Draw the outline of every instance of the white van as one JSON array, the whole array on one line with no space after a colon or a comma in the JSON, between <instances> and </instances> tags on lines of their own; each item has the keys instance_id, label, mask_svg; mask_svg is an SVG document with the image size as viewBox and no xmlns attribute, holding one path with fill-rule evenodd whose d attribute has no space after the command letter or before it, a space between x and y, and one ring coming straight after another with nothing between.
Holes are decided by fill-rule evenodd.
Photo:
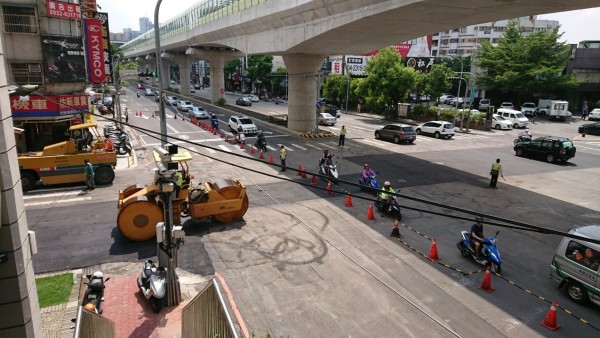
<instances>
[{"instance_id":1,"label":"white van","mask_svg":"<svg viewBox=\"0 0 600 338\"><path fill-rule=\"evenodd\" d=\"M518 128L525 128L529 124L529 120L524 116L524 114L519 111L511 109L501 108L497 109L497 114L510 121L515 129Z\"/></svg>"},{"instance_id":2,"label":"white van","mask_svg":"<svg viewBox=\"0 0 600 338\"><path fill-rule=\"evenodd\" d=\"M564 237L556 250L551 266L551 278L559 283L559 288L566 285L566 291L568 298L577 303L584 304L589 300L595 304L600 305L600 244L592 243L582 240ZM591 239L600 240L600 225L592 225L571 229L568 233L574 235Z\"/></svg>"}]
</instances>

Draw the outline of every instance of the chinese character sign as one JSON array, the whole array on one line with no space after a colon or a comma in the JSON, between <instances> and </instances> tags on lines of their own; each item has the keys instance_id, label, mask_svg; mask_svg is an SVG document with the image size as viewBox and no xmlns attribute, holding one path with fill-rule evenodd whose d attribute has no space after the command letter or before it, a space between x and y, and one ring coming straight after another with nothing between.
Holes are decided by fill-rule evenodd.
<instances>
[{"instance_id":1,"label":"chinese character sign","mask_svg":"<svg viewBox=\"0 0 600 338\"><path fill-rule=\"evenodd\" d=\"M86 46L86 54L88 62L89 80L93 83L102 83L106 81L105 76L105 63L102 30L102 24L100 19L84 19Z\"/></svg>"},{"instance_id":2,"label":"chinese character sign","mask_svg":"<svg viewBox=\"0 0 600 338\"><path fill-rule=\"evenodd\" d=\"M113 66L111 62L112 56L110 53L110 43L109 28L108 13L98 12L94 14L94 18L101 20L102 30L102 45L104 57L105 62L104 63L105 82L112 83L112 74Z\"/></svg>"},{"instance_id":3,"label":"chinese character sign","mask_svg":"<svg viewBox=\"0 0 600 338\"><path fill-rule=\"evenodd\" d=\"M70 3L59 1L47 0L46 5L47 13L49 17L55 17L63 19L80 20L81 18L81 9L78 4Z\"/></svg>"},{"instance_id":4,"label":"chinese character sign","mask_svg":"<svg viewBox=\"0 0 600 338\"><path fill-rule=\"evenodd\" d=\"M21 96L11 96L10 101L12 114L14 118L29 117L62 116L76 114L80 114L88 111L88 98L86 95L76 94L74 95L44 96L30 95L28 100L21 100Z\"/></svg>"}]
</instances>

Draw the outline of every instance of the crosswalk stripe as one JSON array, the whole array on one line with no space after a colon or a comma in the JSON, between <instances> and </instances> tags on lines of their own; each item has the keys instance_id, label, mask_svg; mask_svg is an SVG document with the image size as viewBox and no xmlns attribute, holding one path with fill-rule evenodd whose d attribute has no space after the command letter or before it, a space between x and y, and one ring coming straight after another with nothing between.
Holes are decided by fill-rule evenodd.
<instances>
[{"instance_id":1,"label":"crosswalk stripe","mask_svg":"<svg viewBox=\"0 0 600 338\"><path fill-rule=\"evenodd\" d=\"M43 205L59 203L78 202L86 200L91 200L91 197L80 197L82 198L77 198L61 200L48 201L40 202L26 203L24 204L26 207L33 206Z\"/></svg>"},{"instance_id":2,"label":"crosswalk stripe","mask_svg":"<svg viewBox=\"0 0 600 338\"><path fill-rule=\"evenodd\" d=\"M320 149L320 148L312 144L308 143L305 144L305 145L312 148L316 149Z\"/></svg>"},{"instance_id":3,"label":"crosswalk stripe","mask_svg":"<svg viewBox=\"0 0 600 338\"><path fill-rule=\"evenodd\" d=\"M308 150L306 149L308 148L305 148L299 145L295 144L291 144L291 145L304 151Z\"/></svg>"},{"instance_id":4,"label":"crosswalk stripe","mask_svg":"<svg viewBox=\"0 0 600 338\"><path fill-rule=\"evenodd\" d=\"M293 151L295 150L288 147L286 147L286 150L289 151ZM277 144L278 148L282 146L282 145L286 146L283 144L279 144L279 143Z\"/></svg>"},{"instance_id":5,"label":"crosswalk stripe","mask_svg":"<svg viewBox=\"0 0 600 338\"><path fill-rule=\"evenodd\" d=\"M267 145L267 149L268 149L272 151L276 151L277 149L271 146Z\"/></svg>"},{"instance_id":6,"label":"crosswalk stripe","mask_svg":"<svg viewBox=\"0 0 600 338\"><path fill-rule=\"evenodd\" d=\"M227 147L224 145L219 145L219 148L223 149L224 151L231 152L231 150Z\"/></svg>"},{"instance_id":7,"label":"crosswalk stripe","mask_svg":"<svg viewBox=\"0 0 600 338\"><path fill-rule=\"evenodd\" d=\"M62 192L41 194L35 195L27 195L23 196L24 200L40 198L45 198L61 196L72 195L77 195L82 193L81 191L81 187L77 187L78 191Z\"/></svg>"}]
</instances>

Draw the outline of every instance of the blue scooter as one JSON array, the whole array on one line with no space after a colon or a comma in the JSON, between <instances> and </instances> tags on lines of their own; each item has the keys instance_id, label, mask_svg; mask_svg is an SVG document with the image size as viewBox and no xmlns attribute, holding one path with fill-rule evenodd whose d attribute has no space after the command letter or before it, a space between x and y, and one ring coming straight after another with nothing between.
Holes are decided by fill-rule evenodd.
<instances>
[{"instance_id":1,"label":"blue scooter","mask_svg":"<svg viewBox=\"0 0 600 338\"><path fill-rule=\"evenodd\" d=\"M470 232L466 231L461 231L461 240L457 244L458 249L465 258L470 256L477 262L485 266L489 266L491 271L495 273L501 273L501 257L496 245L496 238L500 232L498 230L494 237L485 237L482 244L481 253L482 259L478 260L475 252L475 248L470 244Z\"/></svg>"},{"instance_id":2,"label":"blue scooter","mask_svg":"<svg viewBox=\"0 0 600 338\"><path fill-rule=\"evenodd\" d=\"M367 179L363 178L363 177L362 173L359 177L359 182L361 191L365 191L370 190L377 194L377 190L381 189L380 188L378 183L376 179L376 175L370 175Z\"/></svg>"}]
</instances>

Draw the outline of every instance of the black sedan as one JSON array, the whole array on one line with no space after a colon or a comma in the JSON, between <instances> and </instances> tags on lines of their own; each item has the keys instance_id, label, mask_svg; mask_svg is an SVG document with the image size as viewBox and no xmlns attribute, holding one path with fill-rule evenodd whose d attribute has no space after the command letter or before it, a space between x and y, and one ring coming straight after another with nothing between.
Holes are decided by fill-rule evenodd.
<instances>
[{"instance_id":1,"label":"black sedan","mask_svg":"<svg viewBox=\"0 0 600 338\"><path fill-rule=\"evenodd\" d=\"M517 156L522 157L541 158L552 164L557 161L565 162L574 157L576 153L576 148L570 139L561 137L547 136L545 137L541 137L528 141L520 142L515 144L514 149Z\"/></svg>"},{"instance_id":2,"label":"black sedan","mask_svg":"<svg viewBox=\"0 0 600 338\"><path fill-rule=\"evenodd\" d=\"M236 100L236 105L246 106L250 106L252 105L252 101L247 97L241 97Z\"/></svg>"},{"instance_id":3,"label":"black sedan","mask_svg":"<svg viewBox=\"0 0 600 338\"><path fill-rule=\"evenodd\" d=\"M578 133L582 134L599 135L600 135L600 122L596 122L596 123L585 124L580 126L578 129Z\"/></svg>"}]
</instances>

